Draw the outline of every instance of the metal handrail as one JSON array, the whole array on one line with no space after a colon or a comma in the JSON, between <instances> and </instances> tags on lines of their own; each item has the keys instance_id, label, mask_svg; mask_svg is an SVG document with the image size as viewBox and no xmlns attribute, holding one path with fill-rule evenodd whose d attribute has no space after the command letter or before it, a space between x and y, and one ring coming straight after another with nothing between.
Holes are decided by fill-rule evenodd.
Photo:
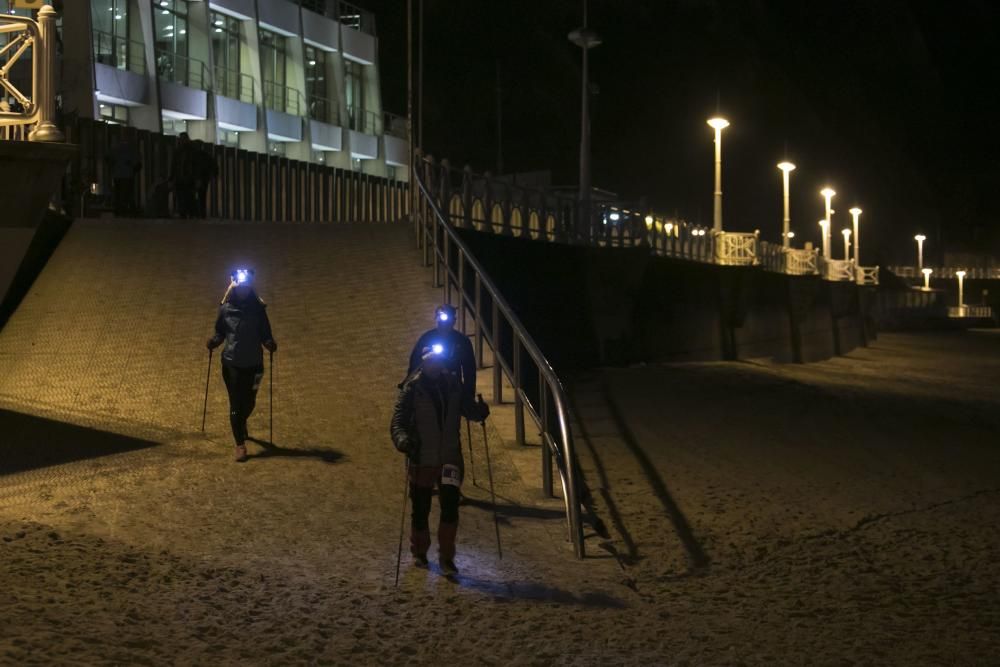
<instances>
[{"instance_id":1,"label":"metal handrail","mask_svg":"<svg viewBox=\"0 0 1000 667\"><path fill-rule=\"evenodd\" d=\"M340 126L340 118L339 107L329 99L313 95L308 97L308 115L311 119L336 126Z\"/></svg>"},{"instance_id":2,"label":"metal handrail","mask_svg":"<svg viewBox=\"0 0 1000 667\"><path fill-rule=\"evenodd\" d=\"M349 129L371 135L381 134L380 121L379 115L372 111L347 105Z\"/></svg>"},{"instance_id":3,"label":"metal handrail","mask_svg":"<svg viewBox=\"0 0 1000 667\"><path fill-rule=\"evenodd\" d=\"M156 57L157 74L162 79L192 88L204 90L210 90L211 88L207 65L201 60L170 51L162 50L156 50Z\"/></svg>"},{"instance_id":4,"label":"metal handrail","mask_svg":"<svg viewBox=\"0 0 1000 667\"><path fill-rule=\"evenodd\" d=\"M29 141L48 142L60 142L64 140L63 134L54 123L56 92L54 82L57 34L56 22L57 12L49 5L45 5L38 11L38 22L29 18L4 14L0 16L0 34L20 33L0 48L0 59L6 54L6 59L0 69L0 90L13 97L20 110L0 109L0 127L15 126L32 127L27 136ZM31 49L31 96L29 97L17 88L10 79L10 70L29 48ZM4 132L5 137L12 139L23 139L23 132L13 129Z\"/></svg>"},{"instance_id":5,"label":"metal handrail","mask_svg":"<svg viewBox=\"0 0 1000 667\"><path fill-rule=\"evenodd\" d=\"M246 73L237 70L215 65L215 90L218 94L250 104L256 104L255 83L253 77Z\"/></svg>"},{"instance_id":6,"label":"metal handrail","mask_svg":"<svg viewBox=\"0 0 1000 667\"><path fill-rule=\"evenodd\" d=\"M262 84L264 106L273 110L299 116L303 116L304 100L302 93L296 89L271 81L264 80Z\"/></svg>"},{"instance_id":7,"label":"metal handrail","mask_svg":"<svg viewBox=\"0 0 1000 667\"><path fill-rule=\"evenodd\" d=\"M341 0L338 4L337 18L344 27L351 28L370 35L376 36L376 26L375 15L371 12L350 3Z\"/></svg>"},{"instance_id":8,"label":"metal handrail","mask_svg":"<svg viewBox=\"0 0 1000 667\"><path fill-rule=\"evenodd\" d=\"M495 360L493 386L495 402L500 400L501 372L506 374L515 392L515 419L518 443L524 443L524 408L540 428L543 441L543 483L546 493L551 494L551 457L554 453L562 462L558 467L561 480L569 534L577 558L584 558L583 533L577 492L576 459L568 419L568 404L562 384L546 358L486 272L451 226L421 177L418 168L415 172L418 194L433 214L429 222L420 214L418 239L424 250L425 264L429 248L433 247L435 286L438 281L439 265L443 263L445 271L444 289L449 303L453 284L460 291L462 317L470 305L474 314L479 359L482 359L482 338L484 334L493 350ZM532 405L521 385L521 350L527 353L538 371L540 393L537 408ZM513 359L510 365L503 362L500 349L500 316L505 319L513 334ZM484 288L492 301L491 334L484 332L481 294ZM475 291L471 304L465 290L466 264L472 269ZM558 442L549 431L548 398L554 402ZM456 274L450 264L451 245L457 249L458 269ZM438 229L442 231L443 247L438 241Z\"/></svg>"},{"instance_id":9,"label":"metal handrail","mask_svg":"<svg viewBox=\"0 0 1000 667\"><path fill-rule=\"evenodd\" d=\"M146 63L144 53L144 44L135 40L130 40L122 36L95 29L93 33L94 37L94 58L97 63L140 74L146 74ZM110 63L105 58L111 58ZM102 49L105 45L108 49Z\"/></svg>"}]
</instances>

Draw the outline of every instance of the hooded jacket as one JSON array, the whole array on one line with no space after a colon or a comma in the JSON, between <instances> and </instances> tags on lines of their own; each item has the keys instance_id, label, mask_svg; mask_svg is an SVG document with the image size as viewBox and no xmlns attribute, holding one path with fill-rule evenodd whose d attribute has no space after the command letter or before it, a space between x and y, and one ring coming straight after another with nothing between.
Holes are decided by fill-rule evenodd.
<instances>
[{"instance_id":1,"label":"hooded jacket","mask_svg":"<svg viewBox=\"0 0 1000 667\"><path fill-rule=\"evenodd\" d=\"M247 298L241 301L236 299L235 294L230 295L220 306L215 326L215 334L213 338L216 342L226 341L222 353L222 364L238 368L255 368L263 365L262 344L274 340L266 311L266 307L255 293L251 293Z\"/></svg>"},{"instance_id":2,"label":"hooded jacket","mask_svg":"<svg viewBox=\"0 0 1000 667\"><path fill-rule=\"evenodd\" d=\"M412 464L424 466L457 465L461 468L464 464L460 443L459 429L461 416L477 421L483 418L479 405L465 396L460 382L454 374L443 370L436 380L427 376L421 368L401 385L390 426L390 432L395 447L408 455Z\"/></svg>"}]
</instances>

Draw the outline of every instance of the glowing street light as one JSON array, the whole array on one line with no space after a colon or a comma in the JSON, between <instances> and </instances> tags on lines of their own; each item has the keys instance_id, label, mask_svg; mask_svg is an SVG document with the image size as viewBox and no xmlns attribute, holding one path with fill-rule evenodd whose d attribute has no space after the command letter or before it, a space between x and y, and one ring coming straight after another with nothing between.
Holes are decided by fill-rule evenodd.
<instances>
[{"instance_id":1,"label":"glowing street light","mask_svg":"<svg viewBox=\"0 0 1000 667\"><path fill-rule=\"evenodd\" d=\"M924 281L924 285L923 290L930 290L929 281L930 277L933 271L929 268L924 268L921 272L923 273Z\"/></svg>"},{"instance_id":2,"label":"glowing street light","mask_svg":"<svg viewBox=\"0 0 1000 667\"><path fill-rule=\"evenodd\" d=\"M850 257L849 252L851 231L849 228L844 228L842 232L844 243L844 259L849 261Z\"/></svg>"},{"instance_id":3,"label":"glowing street light","mask_svg":"<svg viewBox=\"0 0 1000 667\"><path fill-rule=\"evenodd\" d=\"M707 120L707 124L715 130L715 180L714 205L713 232L717 233L722 231L722 201L721 178L722 130L729 126L729 122L725 119L720 117L715 117Z\"/></svg>"},{"instance_id":4,"label":"glowing street light","mask_svg":"<svg viewBox=\"0 0 1000 667\"><path fill-rule=\"evenodd\" d=\"M926 239L926 236L919 234L914 236L914 240L917 242L918 248L918 270L922 272L923 266L923 243Z\"/></svg>"},{"instance_id":5,"label":"glowing street light","mask_svg":"<svg viewBox=\"0 0 1000 667\"><path fill-rule=\"evenodd\" d=\"M854 260L856 266L860 266L860 258L859 251L860 245L859 222L859 217L863 210L857 207L853 207L849 211L852 216L853 220L854 250Z\"/></svg>"},{"instance_id":6,"label":"glowing street light","mask_svg":"<svg viewBox=\"0 0 1000 667\"><path fill-rule=\"evenodd\" d=\"M829 237L828 233L829 223L826 219L822 219L817 222L821 228L821 232L823 249L823 257L829 260Z\"/></svg>"},{"instance_id":7,"label":"glowing street light","mask_svg":"<svg viewBox=\"0 0 1000 667\"><path fill-rule=\"evenodd\" d=\"M783 226L782 243L784 248L789 248L790 220L790 204L789 187L790 179L789 174L796 168L794 164L786 161L783 161L776 166L783 172Z\"/></svg>"},{"instance_id":8,"label":"glowing street light","mask_svg":"<svg viewBox=\"0 0 1000 667\"><path fill-rule=\"evenodd\" d=\"M958 280L958 306L960 310L964 309L964 277L967 273L963 270L958 270L960 271L956 271L956 276Z\"/></svg>"},{"instance_id":9,"label":"glowing street light","mask_svg":"<svg viewBox=\"0 0 1000 667\"><path fill-rule=\"evenodd\" d=\"M830 228L832 215L833 211L831 207L831 198L837 194L831 187L826 187L821 190L820 194L825 198L825 218L826 224L824 227L823 252L824 258L831 259L830 236Z\"/></svg>"}]
</instances>

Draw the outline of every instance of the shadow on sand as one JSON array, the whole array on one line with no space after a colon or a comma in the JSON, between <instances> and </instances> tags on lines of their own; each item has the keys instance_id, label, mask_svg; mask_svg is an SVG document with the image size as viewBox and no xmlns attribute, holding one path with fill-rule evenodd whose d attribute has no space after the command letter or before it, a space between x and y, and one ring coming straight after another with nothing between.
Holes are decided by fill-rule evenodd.
<instances>
[{"instance_id":1,"label":"shadow on sand","mask_svg":"<svg viewBox=\"0 0 1000 667\"><path fill-rule=\"evenodd\" d=\"M0 475L8 474L153 447L160 443L6 410L0 409Z\"/></svg>"},{"instance_id":2,"label":"shadow on sand","mask_svg":"<svg viewBox=\"0 0 1000 667\"><path fill-rule=\"evenodd\" d=\"M518 581L509 582L481 579L461 573L455 576L445 577L449 581L463 588L476 591L493 597L494 602L508 602L520 600L607 609L622 609L627 607L625 602L605 593L596 592L577 594L558 588L539 583ZM428 568L439 576L444 576L437 565L432 563Z\"/></svg>"},{"instance_id":3,"label":"shadow on sand","mask_svg":"<svg viewBox=\"0 0 1000 667\"><path fill-rule=\"evenodd\" d=\"M247 440L261 446L264 450L248 455L248 459L257 459L273 457L316 458L326 463L338 463L346 456L337 450L326 448L315 448L295 449L282 447L268 441L248 436Z\"/></svg>"}]
</instances>

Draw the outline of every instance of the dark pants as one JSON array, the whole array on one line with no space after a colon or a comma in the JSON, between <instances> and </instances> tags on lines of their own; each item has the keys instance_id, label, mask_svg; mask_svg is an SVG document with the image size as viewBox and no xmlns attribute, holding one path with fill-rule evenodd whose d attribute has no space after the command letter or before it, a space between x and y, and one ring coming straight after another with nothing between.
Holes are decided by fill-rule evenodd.
<instances>
[{"instance_id":1,"label":"dark pants","mask_svg":"<svg viewBox=\"0 0 1000 667\"><path fill-rule=\"evenodd\" d=\"M134 178L114 178L114 212L116 216L126 216L134 214L135 205L134 182Z\"/></svg>"},{"instance_id":2,"label":"dark pants","mask_svg":"<svg viewBox=\"0 0 1000 667\"><path fill-rule=\"evenodd\" d=\"M197 213L197 205L195 187L194 183L184 182L177 182L174 188L176 213L183 218L189 218L196 217Z\"/></svg>"},{"instance_id":3,"label":"dark pants","mask_svg":"<svg viewBox=\"0 0 1000 667\"><path fill-rule=\"evenodd\" d=\"M459 487L440 483L442 470L441 466L411 466L409 472L411 502L412 506L411 525L411 553L417 556L425 556L430 545L429 515L431 507L434 487L438 486L440 509L440 520L438 532L438 541L441 560L450 560L454 558L459 514Z\"/></svg>"},{"instance_id":4,"label":"dark pants","mask_svg":"<svg viewBox=\"0 0 1000 667\"><path fill-rule=\"evenodd\" d=\"M230 421L233 434L236 445L243 445L247 437L247 420L254 410L256 397L264 371L263 366L251 368L238 368L222 364L222 371L230 402Z\"/></svg>"},{"instance_id":5,"label":"dark pants","mask_svg":"<svg viewBox=\"0 0 1000 667\"><path fill-rule=\"evenodd\" d=\"M196 199L197 217L202 219L207 218L208 204L208 182L199 182L196 186Z\"/></svg>"}]
</instances>

